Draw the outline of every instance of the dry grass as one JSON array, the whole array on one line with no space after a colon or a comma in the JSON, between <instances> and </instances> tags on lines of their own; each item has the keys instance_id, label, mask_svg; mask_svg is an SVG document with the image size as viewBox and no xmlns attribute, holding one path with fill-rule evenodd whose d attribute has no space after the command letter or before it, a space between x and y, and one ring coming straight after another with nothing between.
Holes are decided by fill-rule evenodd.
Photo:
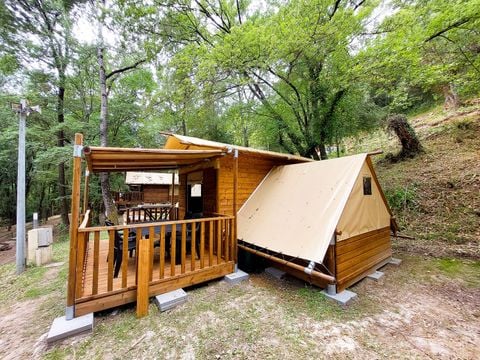
<instances>
[{"instance_id":1,"label":"dry grass","mask_svg":"<svg viewBox=\"0 0 480 360\"><path fill-rule=\"evenodd\" d=\"M395 212L405 233L416 236L416 241L395 241L396 256L404 260L400 267L388 265L384 268L385 276L378 282L363 280L352 288L359 296L350 306L341 307L325 299L319 290L290 277L280 281L263 274L252 274L249 281L232 287L220 280L188 291L188 303L161 314L152 303L147 318L136 319L133 305L96 315L94 333L70 339L48 348L44 339L53 318L64 314L66 265L53 268L30 268L20 277L15 276L13 264L0 265L0 358L5 359L244 359L312 358L321 359L378 359L385 358L408 359L477 359L480 345L480 262L464 258L478 258L479 236L478 232L480 143L478 113L458 116L436 110L412 120L427 151L422 157L392 165L377 159L377 169L382 183L395 203ZM395 141L379 131L378 137L359 140L350 148L351 153L381 147L387 151L397 151ZM68 249L67 242L56 242L54 248L56 261L66 261Z\"/></svg>"},{"instance_id":2,"label":"dry grass","mask_svg":"<svg viewBox=\"0 0 480 360\"><path fill-rule=\"evenodd\" d=\"M411 120L427 153L415 158L391 165L381 157L376 159L377 172L381 183L390 201L403 233L415 237L415 241L398 239L395 243L397 248L413 253L427 254L434 256L458 256L480 260L480 174L480 111L470 108L465 108L456 113L444 113L440 108L419 116ZM388 139L387 134L378 131L379 138L384 139L383 147L386 152L398 152L398 146L394 138ZM355 152L367 148L372 144L376 144L376 139L369 143L369 138L365 138L358 144L351 145L349 152Z\"/></svg>"}]
</instances>

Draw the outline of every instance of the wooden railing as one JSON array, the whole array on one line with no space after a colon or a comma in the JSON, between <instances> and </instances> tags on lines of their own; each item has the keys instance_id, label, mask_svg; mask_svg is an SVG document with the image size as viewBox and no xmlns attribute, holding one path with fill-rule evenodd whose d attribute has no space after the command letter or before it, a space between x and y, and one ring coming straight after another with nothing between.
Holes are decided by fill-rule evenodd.
<instances>
[{"instance_id":1,"label":"wooden railing","mask_svg":"<svg viewBox=\"0 0 480 360\"><path fill-rule=\"evenodd\" d=\"M78 244L79 254L77 260L76 299L87 299L96 298L102 294L136 288L146 272L148 275L148 283L147 287L172 279L172 286L166 285L165 288L175 289L175 278L191 272L198 276L201 283L201 271L233 261L235 256L234 241L234 216L229 216L216 217L175 221L167 221L144 224L134 224L114 226L91 227L81 226L78 230ZM118 277L114 278L114 261L119 261L120 257L121 261ZM134 243L122 240L120 247L118 239L129 239L129 234ZM133 257L129 257L131 249Z\"/></svg>"},{"instance_id":2,"label":"wooden railing","mask_svg":"<svg viewBox=\"0 0 480 360\"><path fill-rule=\"evenodd\" d=\"M178 210L170 205L154 205L150 206L140 206L126 209L127 224L135 223L154 222L168 220L176 220L178 215Z\"/></svg>"},{"instance_id":3,"label":"wooden railing","mask_svg":"<svg viewBox=\"0 0 480 360\"><path fill-rule=\"evenodd\" d=\"M112 194L114 199L117 204L126 204L124 203L136 204L143 203L144 201L144 193L141 191L121 192L113 191Z\"/></svg>"}]
</instances>

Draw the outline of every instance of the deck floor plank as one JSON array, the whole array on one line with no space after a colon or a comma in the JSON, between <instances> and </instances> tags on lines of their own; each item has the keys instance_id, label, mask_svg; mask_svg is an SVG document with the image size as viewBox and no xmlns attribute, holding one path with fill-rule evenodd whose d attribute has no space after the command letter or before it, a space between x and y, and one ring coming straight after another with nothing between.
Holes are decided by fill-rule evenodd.
<instances>
[{"instance_id":1,"label":"deck floor plank","mask_svg":"<svg viewBox=\"0 0 480 360\"><path fill-rule=\"evenodd\" d=\"M97 294L108 293L108 252L109 240L99 240L98 271L98 290ZM83 279L82 293L80 297L86 297L92 295L92 290L94 274L94 241L90 241L88 247L86 261L87 261L85 273ZM134 286L136 282L136 276L135 272L136 264L136 254L135 251L132 257L128 257L127 278L126 287ZM160 248L156 247L154 250L152 281L160 280ZM185 259L185 273L192 271L192 264L194 264L193 270L200 268L200 258L193 262L191 261L191 257L188 253ZM171 272L170 259L167 254L164 265L164 279L171 277ZM122 289L122 277L121 271L118 277L113 279L112 291L114 291ZM175 264L175 275L181 274L182 264ZM217 256L213 257L213 264L208 264L211 266L224 262L222 258L219 263Z\"/></svg>"}]
</instances>

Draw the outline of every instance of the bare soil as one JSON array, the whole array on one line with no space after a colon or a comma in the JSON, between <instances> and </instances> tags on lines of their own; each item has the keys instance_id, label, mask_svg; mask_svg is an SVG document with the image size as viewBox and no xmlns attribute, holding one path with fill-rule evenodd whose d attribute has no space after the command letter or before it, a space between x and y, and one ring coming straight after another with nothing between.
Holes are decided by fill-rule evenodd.
<instances>
[{"instance_id":1,"label":"bare soil","mask_svg":"<svg viewBox=\"0 0 480 360\"><path fill-rule=\"evenodd\" d=\"M470 112L465 116L428 114L413 120L427 151L422 157L393 165L380 162L377 167L383 187L394 190L414 187L412 202L395 211L404 233L415 236L416 240L394 239L395 256L404 260L400 266L387 265L382 270L386 274L377 282L365 278L350 289L358 294L358 298L344 308L326 299L319 290L290 277L279 281L265 274L251 274L249 280L233 287L222 281L213 281L204 286L188 290L188 303L161 314L152 303L147 317L136 319L134 305L96 314L94 333L69 339L52 346L46 346L45 337L54 318L63 315L65 307L66 264L48 268L29 268L21 277L14 274L14 252L0 254L0 359L85 359L292 359L305 358L328 359L478 359L480 346L480 264L479 260L480 158L480 128L478 114ZM65 262L68 256L68 242L54 244L54 261Z\"/></svg>"}]
</instances>

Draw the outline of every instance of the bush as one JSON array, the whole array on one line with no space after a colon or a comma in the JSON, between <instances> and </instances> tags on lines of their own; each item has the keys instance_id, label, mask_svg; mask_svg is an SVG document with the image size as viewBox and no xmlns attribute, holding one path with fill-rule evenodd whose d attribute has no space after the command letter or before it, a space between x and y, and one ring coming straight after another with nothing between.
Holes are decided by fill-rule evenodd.
<instances>
[{"instance_id":1,"label":"bush","mask_svg":"<svg viewBox=\"0 0 480 360\"><path fill-rule=\"evenodd\" d=\"M417 204L416 200L417 196L416 192L417 190L414 185L408 185L402 188L392 189L388 189L385 191L385 195L391 208L397 211L403 211L412 210L416 208Z\"/></svg>"}]
</instances>

